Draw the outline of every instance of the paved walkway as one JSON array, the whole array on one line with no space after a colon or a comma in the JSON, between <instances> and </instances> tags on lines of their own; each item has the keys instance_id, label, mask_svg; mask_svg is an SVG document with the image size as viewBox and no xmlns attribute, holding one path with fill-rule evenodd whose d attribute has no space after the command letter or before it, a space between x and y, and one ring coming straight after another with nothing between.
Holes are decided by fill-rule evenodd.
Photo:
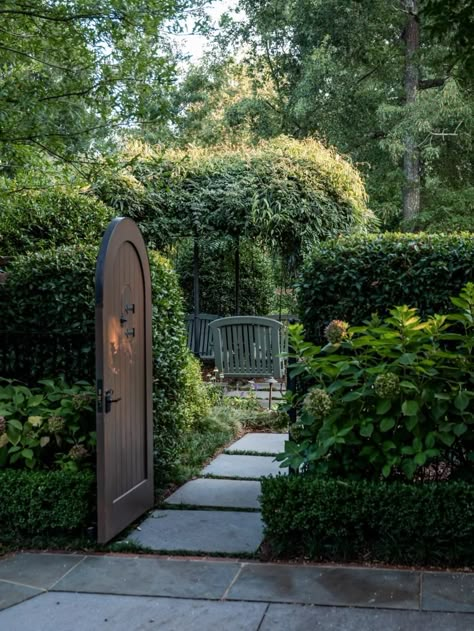
<instances>
[{"instance_id":1,"label":"paved walkway","mask_svg":"<svg viewBox=\"0 0 474 631\"><path fill-rule=\"evenodd\" d=\"M306 565L264 564L234 560L186 559L117 555L46 554L20 553L0 561L0 629L7 631L106 631L142 631L147 629L165 631L304 631L316 629L322 631L468 631L474 628L474 574Z\"/></svg>"},{"instance_id":2,"label":"paved walkway","mask_svg":"<svg viewBox=\"0 0 474 631\"><path fill-rule=\"evenodd\" d=\"M167 508L155 511L127 536L126 540L135 542L151 550L163 553L174 552L226 554L236 556L256 553L263 539L263 526L259 510L260 478L272 474L276 475L285 473L274 460L275 455L283 450L287 434L267 433L249 433L237 441L202 470L199 478L188 482L166 500Z\"/></svg>"}]
</instances>

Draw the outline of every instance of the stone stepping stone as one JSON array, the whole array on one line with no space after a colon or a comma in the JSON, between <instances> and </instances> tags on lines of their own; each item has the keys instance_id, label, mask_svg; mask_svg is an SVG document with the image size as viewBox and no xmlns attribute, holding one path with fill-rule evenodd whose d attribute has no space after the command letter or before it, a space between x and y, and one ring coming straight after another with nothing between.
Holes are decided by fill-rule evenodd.
<instances>
[{"instance_id":1,"label":"stone stepping stone","mask_svg":"<svg viewBox=\"0 0 474 631\"><path fill-rule=\"evenodd\" d=\"M276 433L248 433L243 437L226 449L226 453L231 453L239 451L243 451L261 453L277 454L284 451L284 444L288 439L288 434Z\"/></svg>"},{"instance_id":2,"label":"stone stepping stone","mask_svg":"<svg viewBox=\"0 0 474 631\"><path fill-rule=\"evenodd\" d=\"M239 455L221 454L201 471L201 475L211 475L219 477L236 478L236 479L243 478L259 479L264 476L282 474L286 474L287 469L280 469L279 462L275 462L273 456L251 456Z\"/></svg>"},{"instance_id":3,"label":"stone stepping stone","mask_svg":"<svg viewBox=\"0 0 474 631\"><path fill-rule=\"evenodd\" d=\"M248 509L260 509L259 497L261 490L259 481L252 481L215 479L209 478L207 479L196 479L186 483L168 498L165 503L172 505L183 505L210 507L228 507L237 509L241 508Z\"/></svg>"},{"instance_id":4,"label":"stone stepping stone","mask_svg":"<svg viewBox=\"0 0 474 631\"><path fill-rule=\"evenodd\" d=\"M263 538L263 525L260 514L256 512L181 510L157 510L140 525L140 530L134 530L126 539L156 551L170 552L175 551L238 554L256 552Z\"/></svg>"}]
</instances>

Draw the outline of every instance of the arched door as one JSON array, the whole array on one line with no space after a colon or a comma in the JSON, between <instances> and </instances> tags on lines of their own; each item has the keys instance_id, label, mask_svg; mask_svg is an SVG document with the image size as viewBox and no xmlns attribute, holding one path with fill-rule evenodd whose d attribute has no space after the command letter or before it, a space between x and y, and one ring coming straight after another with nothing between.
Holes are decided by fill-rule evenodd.
<instances>
[{"instance_id":1,"label":"arched door","mask_svg":"<svg viewBox=\"0 0 474 631\"><path fill-rule=\"evenodd\" d=\"M96 373L97 395L97 476L98 542L107 542L153 505L153 451L151 285L148 257L142 235L134 222L127 218L117 218L110 223L103 237L96 268Z\"/></svg>"}]
</instances>

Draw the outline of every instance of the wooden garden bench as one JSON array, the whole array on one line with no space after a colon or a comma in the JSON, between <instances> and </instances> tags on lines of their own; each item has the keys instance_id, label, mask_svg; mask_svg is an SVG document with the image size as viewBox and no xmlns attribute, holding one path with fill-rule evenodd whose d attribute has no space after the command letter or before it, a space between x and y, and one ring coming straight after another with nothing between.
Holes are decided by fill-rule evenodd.
<instances>
[{"instance_id":1,"label":"wooden garden bench","mask_svg":"<svg viewBox=\"0 0 474 631\"><path fill-rule=\"evenodd\" d=\"M283 325L275 319L255 316L234 316L213 320L209 325L214 343L214 351L216 367L227 377L269 377L282 378L284 374L284 361L278 356L281 352L281 334Z\"/></svg>"},{"instance_id":2,"label":"wooden garden bench","mask_svg":"<svg viewBox=\"0 0 474 631\"><path fill-rule=\"evenodd\" d=\"M188 315L186 319L187 338L188 348L195 353L196 335L196 331L199 336L199 344L198 353L199 358L206 360L214 359L214 353L212 333L209 326L210 322L219 318L219 316L210 314L201 313L195 318L194 314Z\"/></svg>"}]
</instances>

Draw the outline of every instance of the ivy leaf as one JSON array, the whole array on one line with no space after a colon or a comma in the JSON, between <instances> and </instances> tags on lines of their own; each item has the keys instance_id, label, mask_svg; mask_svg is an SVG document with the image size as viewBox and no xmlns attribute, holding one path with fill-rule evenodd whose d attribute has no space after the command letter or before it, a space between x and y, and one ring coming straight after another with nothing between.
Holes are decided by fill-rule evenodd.
<instances>
[{"instance_id":1,"label":"ivy leaf","mask_svg":"<svg viewBox=\"0 0 474 631\"><path fill-rule=\"evenodd\" d=\"M458 410L462 412L468 407L470 399L468 395L463 391L460 391L457 395L454 400L454 405Z\"/></svg>"},{"instance_id":2,"label":"ivy leaf","mask_svg":"<svg viewBox=\"0 0 474 631\"><path fill-rule=\"evenodd\" d=\"M349 402L354 401L362 397L362 393L358 391L352 391L354 392L350 392L343 396L341 400L344 402Z\"/></svg>"},{"instance_id":3,"label":"ivy leaf","mask_svg":"<svg viewBox=\"0 0 474 631\"><path fill-rule=\"evenodd\" d=\"M414 400L408 400L403 402L402 407L402 411L405 416L414 416L418 413L419 409L419 405L418 401Z\"/></svg>"},{"instance_id":4,"label":"ivy leaf","mask_svg":"<svg viewBox=\"0 0 474 631\"><path fill-rule=\"evenodd\" d=\"M387 413L391 407L392 403L389 399L383 399L377 403L376 409L376 413L379 415L383 415Z\"/></svg>"},{"instance_id":5,"label":"ivy leaf","mask_svg":"<svg viewBox=\"0 0 474 631\"><path fill-rule=\"evenodd\" d=\"M426 463L427 458L425 453L423 452L421 452L416 454L414 460L417 465L422 466Z\"/></svg>"},{"instance_id":6,"label":"ivy leaf","mask_svg":"<svg viewBox=\"0 0 474 631\"><path fill-rule=\"evenodd\" d=\"M393 428L395 425L395 419L388 417L381 420L380 427L381 432L386 432Z\"/></svg>"},{"instance_id":7,"label":"ivy leaf","mask_svg":"<svg viewBox=\"0 0 474 631\"><path fill-rule=\"evenodd\" d=\"M372 434L374 429L374 425L371 423L363 425L362 425L360 429L360 435L364 437L369 438Z\"/></svg>"}]
</instances>

